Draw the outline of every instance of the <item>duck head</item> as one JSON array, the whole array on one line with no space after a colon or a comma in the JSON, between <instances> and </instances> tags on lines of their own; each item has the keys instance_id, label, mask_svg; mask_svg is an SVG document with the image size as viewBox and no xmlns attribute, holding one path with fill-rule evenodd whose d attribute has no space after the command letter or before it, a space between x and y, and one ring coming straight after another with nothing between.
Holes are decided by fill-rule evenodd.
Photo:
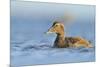
<instances>
[{"instance_id":1,"label":"duck head","mask_svg":"<svg viewBox=\"0 0 100 67\"><path fill-rule=\"evenodd\" d=\"M57 21L55 21L51 27L50 26L50 30L49 28L47 33L53 33L60 34L58 35L64 34L64 25L61 23Z\"/></svg>"}]
</instances>

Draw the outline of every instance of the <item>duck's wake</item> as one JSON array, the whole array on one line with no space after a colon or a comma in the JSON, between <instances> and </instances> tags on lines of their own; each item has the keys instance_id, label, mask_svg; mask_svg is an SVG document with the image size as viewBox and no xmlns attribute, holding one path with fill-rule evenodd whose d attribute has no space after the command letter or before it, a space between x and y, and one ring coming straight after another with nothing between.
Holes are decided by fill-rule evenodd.
<instances>
[{"instance_id":1,"label":"duck's wake","mask_svg":"<svg viewBox=\"0 0 100 67\"><path fill-rule=\"evenodd\" d=\"M30 41L29 40L27 44L27 42L25 43L26 42L20 43L16 43L16 42L11 44L13 44L13 45L11 49L15 51L25 51L34 50L32 51L38 50L36 51L40 50L42 51L45 50L43 51L48 50L61 50L62 51L63 50L67 52L89 52L94 51L94 47L92 48L82 48L84 47L76 48L55 48L51 45L49 44L51 43L38 43L36 44L35 42L35 44Z\"/></svg>"}]
</instances>

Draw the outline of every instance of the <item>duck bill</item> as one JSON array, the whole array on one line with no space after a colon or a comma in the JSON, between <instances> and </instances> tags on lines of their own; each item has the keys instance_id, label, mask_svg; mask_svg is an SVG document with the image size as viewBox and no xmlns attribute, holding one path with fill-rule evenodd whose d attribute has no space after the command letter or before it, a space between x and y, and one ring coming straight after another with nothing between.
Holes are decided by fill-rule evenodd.
<instances>
[{"instance_id":1,"label":"duck bill","mask_svg":"<svg viewBox=\"0 0 100 67\"><path fill-rule=\"evenodd\" d=\"M53 33L50 31L46 31L48 32L44 32L47 34Z\"/></svg>"},{"instance_id":2,"label":"duck bill","mask_svg":"<svg viewBox=\"0 0 100 67\"><path fill-rule=\"evenodd\" d=\"M45 33L48 34L53 33L52 30L52 28L51 28Z\"/></svg>"},{"instance_id":3,"label":"duck bill","mask_svg":"<svg viewBox=\"0 0 100 67\"><path fill-rule=\"evenodd\" d=\"M48 34L53 33L51 32L48 31L48 32L45 33Z\"/></svg>"}]
</instances>

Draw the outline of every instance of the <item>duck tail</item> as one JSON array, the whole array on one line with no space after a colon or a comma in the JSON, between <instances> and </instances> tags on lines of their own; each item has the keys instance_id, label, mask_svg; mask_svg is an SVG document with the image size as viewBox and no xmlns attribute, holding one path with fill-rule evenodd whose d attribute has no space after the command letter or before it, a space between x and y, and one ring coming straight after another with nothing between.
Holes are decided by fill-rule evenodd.
<instances>
[{"instance_id":1,"label":"duck tail","mask_svg":"<svg viewBox=\"0 0 100 67\"><path fill-rule=\"evenodd\" d=\"M93 46L94 45L90 44L89 43L88 48L93 48Z\"/></svg>"},{"instance_id":2,"label":"duck tail","mask_svg":"<svg viewBox=\"0 0 100 67\"><path fill-rule=\"evenodd\" d=\"M89 40L88 43L89 41L88 45L88 48L93 48L92 42Z\"/></svg>"}]
</instances>

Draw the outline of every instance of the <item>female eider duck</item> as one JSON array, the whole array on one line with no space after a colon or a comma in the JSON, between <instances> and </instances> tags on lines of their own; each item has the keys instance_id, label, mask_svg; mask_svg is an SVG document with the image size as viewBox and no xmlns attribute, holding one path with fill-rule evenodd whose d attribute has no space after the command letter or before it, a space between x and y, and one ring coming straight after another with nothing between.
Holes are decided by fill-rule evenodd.
<instances>
[{"instance_id":1,"label":"female eider duck","mask_svg":"<svg viewBox=\"0 0 100 67\"><path fill-rule=\"evenodd\" d=\"M57 36L55 42L54 41L54 46L52 47L62 48L73 47L77 48L75 47L82 47L89 48L93 46L89 43L90 42L86 40L81 37L65 37L64 32L64 25L61 23L57 21L55 21L52 26L48 31L47 33L54 32L52 33L56 33Z\"/></svg>"}]
</instances>

